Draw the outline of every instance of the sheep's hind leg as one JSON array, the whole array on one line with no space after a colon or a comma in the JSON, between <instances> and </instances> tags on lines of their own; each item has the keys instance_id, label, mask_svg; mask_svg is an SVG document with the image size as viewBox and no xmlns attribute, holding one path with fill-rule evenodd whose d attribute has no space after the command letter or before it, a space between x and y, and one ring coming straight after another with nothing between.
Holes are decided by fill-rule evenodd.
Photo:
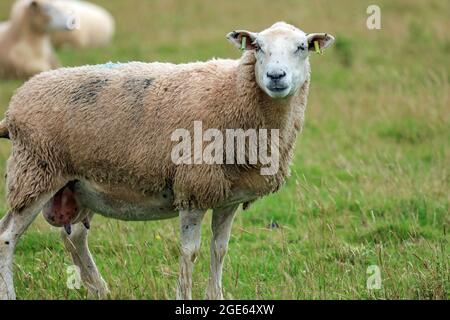
<instances>
[{"instance_id":1,"label":"sheep's hind leg","mask_svg":"<svg viewBox=\"0 0 450 320\"><path fill-rule=\"evenodd\" d=\"M213 236L210 249L211 253L210 273L208 287L206 293L206 299L213 300L223 300L222 285L222 273L224 260L227 250L233 222L238 205L235 205L227 207L213 210L212 223L211 227L213 232Z\"/></svg>"},{"instance_id":2,"label":"sheep's hind leg","mask_svg":"<svg viewBox=\"0 0 450 320\"><path fill-rule=\"evenodd\" d=\"M80 269L81 274L81 278L88 291L88 298L105 299L109 292L108 287L106 283L99 272L88 247L88 240L87 240L89 229L89 223L85 221L75 224L72 228L70 235L68 235L66 230L63 227L61 231L61 236L65 246L69 252L75 265ZM87 221L91 220L93 213L86 214Z\"/></svg>"},{"instance_id":3,"label":"sheep's hind leg","mask_svg":"<svg viewBox=\"0 0 450 320\"><path fill-rule=\"evenodd\" d=\"M180 254L181 252L180 263L180 271L177 289L177 300L188 300L192 299L192 274L195 260L199 252L201 239L201 223L206 211L204 210L180 210L180 223L181 243Z\"/></svg>"},{"instance_id":4,"label":"sheep's hind leg","mask_svg":"<svg viewBox=\"0 0 450 320\"><path fill-rule=\"evenodd\" d=\"M13 258L14 250L19 239L36 217L46 202L50 200L53 194L46 194L40 196L29 205L20 210L10 210L0 221L0 300L14 299L16 298L13 284Z\"/></svg>"}]
</instances>

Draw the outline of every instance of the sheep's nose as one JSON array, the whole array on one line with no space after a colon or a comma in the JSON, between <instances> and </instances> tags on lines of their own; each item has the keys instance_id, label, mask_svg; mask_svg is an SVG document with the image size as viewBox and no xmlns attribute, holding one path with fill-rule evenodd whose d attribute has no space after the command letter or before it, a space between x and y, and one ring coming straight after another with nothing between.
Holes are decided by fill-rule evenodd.
<instances>
[{"instance_id":1,"label":"sheep's nose","mask_svg":"<svg viewBox=\"0 0 450 320\"><path fill-rule=\"evenodd\" d=\"M267 77L271 79L272 80L279 80L285 77L286 76L286 72L282 70L277 70L279 71L275 71L267 72Z\"/></svg>"}]
</instances>

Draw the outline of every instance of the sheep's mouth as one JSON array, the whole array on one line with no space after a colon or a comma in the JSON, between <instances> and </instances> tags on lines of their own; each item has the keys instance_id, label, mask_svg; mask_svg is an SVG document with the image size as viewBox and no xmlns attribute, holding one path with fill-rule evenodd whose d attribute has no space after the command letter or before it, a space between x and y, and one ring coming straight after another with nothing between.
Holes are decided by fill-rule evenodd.
<instances>
[{"instance_id":1,"label":"sheep's mouth","mask_svg":"<svg viewBox=\"0 0 450 320\"><path fill-rule=\"evenodd\" d=\"M268 89L273 92L282 92L288 89L288 86L276 86L274 87L269 87Z\"/></svg>"},{"instance_id":2,"label":"sheep's mouth","mask_svg":"<svg viewBox=\"0 0 450 320\"><path fill-rule=\"evenodd\" d=\"M267 88L270 92L275 93L277 94L282 93L288 90L289 88L290 87L286 85L276 84L274 85L268 86Z\"/></svg>"},{"instance_id":3,"label":"sheep's mouth","mask_svg":"<svg viewBox=\"0 0 450 320\"><path fill-rule=\"evenodd\" d=\"M275 85L277 86L272 86L266 87L266 93L272 98L277 98L275 99L281 98L285 98L290 95L290 86L285 86Z\"/></svg>"}]
</instances>

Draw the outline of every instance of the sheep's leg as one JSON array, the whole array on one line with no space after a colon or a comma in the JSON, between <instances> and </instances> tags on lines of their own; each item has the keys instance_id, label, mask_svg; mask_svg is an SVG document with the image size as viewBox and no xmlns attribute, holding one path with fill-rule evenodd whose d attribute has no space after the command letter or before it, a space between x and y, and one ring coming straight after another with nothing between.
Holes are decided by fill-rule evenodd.
<instances>
[{"instance_id":1,"label":"sheep's leg","mask_svg":"<svg viewBox=\"0 0 450 320\"><path fill-rule=\"evenodd\" d=\"M13 258L14 250L19 239L38 214L46 202L50 200L53 194L47 194L42 196L41 196L30 205L20 210L10 210L0 221L0 300L15 299L15 293L13 283Z\"/></svg>"},{"instance_id":2,"label":"sheep's leg","mask_svg":"<svg viewBox=\"0 0 450 320\"><path fill-rule=\"evenodd\" d=\"M99 299L103 299L107 297L109 291L106 283L100 274L89 250L87 236L88 238L89 226L88 221L90 221L92 214L86 216L87 221L78 223L72 227L72 231L69 236L64 228L61 231L61 236L65 246L69 252L75 265L80 268L81 278L88 291L88 297Z\"/></svg>"},{"instance_id":3,"label":"sheep's leg","mask_svg":"<svg viewBox=\"0 0 450 320\"><path fill-rule=\"evenodd\" d=\"M192 275L194 263L200 249L201 235L201 223L206 211L204 210L180 210L180 223L181 243L180 254L181 252L180 263L180 271L177 289L177 299L184 300L192 299Z\"/></svg>"},{"instance_id":4,"label":"sheep's leg","mask_svg":"<svg viewBox=\"0 0 450 320\"><path fill-rule=\"evenodd\" d=\"M224 258L226 254L227 250L233 222L238 205L235 205L227 207L213 210L212 225L213 236L210 249L211 253L210 273L208 287L206 293L206 299L215 300L223 300L222 285L222 274Z\"/></svg>"}]
</instances>

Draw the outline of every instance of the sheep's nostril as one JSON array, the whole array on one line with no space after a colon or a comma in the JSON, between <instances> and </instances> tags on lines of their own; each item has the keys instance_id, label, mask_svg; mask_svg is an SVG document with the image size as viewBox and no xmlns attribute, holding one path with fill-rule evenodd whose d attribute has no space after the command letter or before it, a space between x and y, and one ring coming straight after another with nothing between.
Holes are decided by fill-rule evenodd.
<instances>
[{"instance_id":1,"label":"sheep's nostril","mask_svg":"<svg viewBox=\"0 0 450 320\"><path fill-rule=\"evenodd\" d=\"M271 79L272 80L279 80L285 77L286 76L286 72L284 71L278 71L274 72L267 72L267 77Z\"/></svg>"}]
</instances>

